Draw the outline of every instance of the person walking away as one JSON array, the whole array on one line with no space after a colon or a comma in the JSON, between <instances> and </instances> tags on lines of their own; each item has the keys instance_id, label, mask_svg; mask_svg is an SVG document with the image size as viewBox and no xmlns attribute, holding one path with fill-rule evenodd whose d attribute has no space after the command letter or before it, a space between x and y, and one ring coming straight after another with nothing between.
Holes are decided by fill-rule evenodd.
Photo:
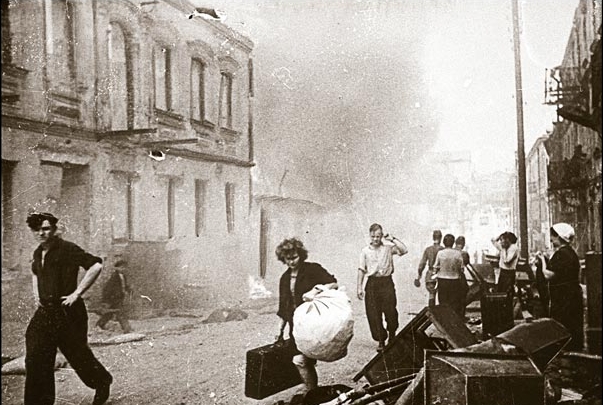
<instances>
[{"instance_id":1,"label":"person walking away","mask_svg":"<svg viewBox=\"0 0 603 405\"><path fill-rule=\"evenodd\" d=\"M337 279L318 263L306 262L308 252L301 241L296 238L290 238L282 241L277 247L275 252L278 260L287 265L286 271L282 274L279 284L279 305L277 314L281 319L279 340L283 338L285 326L289 324L290 336L293 340L293 316L295 309L305 301L311 300L314 295L319 292L317 285L321 285L321 289L338 289ZM318 378L315 366L317 360L311 359L298 351L292 361L296 367L305 386L305 390L309 391L318 386Z\"/></svg>"},{"instance_id":2,"label":"person walking away","mask_svg":"<svg viewBox=\"0 0 603 405\"><path fill-rule=\"evenodd\" d=\"M461 274L463 270L463 260L461 252L453 247L456 238L451 234L446 234L443 239L444 249L438 252L433 266L438 285L438 297L440 305L448 305L458 314L464 318L465 303L466 295L466 281L464 289L462 283Z\"/></svg>"},{"instance_id":3,"label":"person walking away","mask_svg":"<svg viewBox=\"0 0 603 405\"><path fill-rule=\"evenodd\" d=\"M365 301L365 308L372 338L378 342L377 350L382 351L385 346L385 341L388 337L390 342L394 338L398 325L397 302L395 288L392 277L394 270L393 255L403 256L408 253L408 249L402 241L392 236L384 236L381 225L374 223L369 227L370 243L361 250L357 279L357 298ZM383 245L383 239L390 243ZM382 321L385 317L385 327Z\"/></svg>"},{"instance_id":4,"label":"person walking away","mask_svg":"<svg viewBox=\"0 0 603 405\"><path fill-rule=\"evenodd\" d=\"M87 343L88 316L82 296L93 284L102 270L102 259L86 252L74 243L62 239L56 236L58 218L49 213L32 213L27 218L27 224L40 244L34 252L32 266L32 280L34 297L38 307L28 325L26 332L25 380L24 405L54 405L55 396L54 365L58 347L85 385L96 390L92 405L103 405L110 395L110 386L113 380L112 376L95 357ZM80 267L88 270L78 285L78 272Z\"/></svg>"},{"instance_id":5,"label":"person walking away","mask_svg":"<svg viewBox=\"0 0 603 405\"><path fill-rule=\"evenodd\" d=\"M511 232L505 232L496 238L492 238L492 243L499 252L499 265L500 273L496 291L513 294L516 277L516 269L519 258L519 250L516 244L518 238Z\"/></svg>"},{"instance_id":6,"label":"person walking away","mask_svg":"<svg viewBox=\"0 0 603 405\"><path fill-rule=\"evenodd\" d=\"M434 273L433 266L438 251L439 251L445 248L441 246L442 234L440 230L434 230L432 236L433 240L433 244L425 249L424 251L418 267L418 276L414 281L415 287L421 287L420 279L424 270L426 265L428 266L428 270L425 275L425 287L429 294L428 306L436 306L437 283L437 279L433 278Z\"/></svg>"},{"instance_id":7,"label":"person walking away","mask_svg":"<svg viewBox=\"0 0 603 405\"><path fill-rule=\"evenodd\" d=\"M467 266L470 265L470 256L468 252L464 250L466 242L466 240L464 236L461 235L456 238L455 242L455 246L454 248L460 251L462 256L463 262L463 266L460 275L461 283L464 290L464 294L465 298L466 298L469 287L466 277L465 272ZM466 304L463 308L463 317L466 309Z\"/></svg>"},{"instance_id":8,"label":"person walking away","mask_svg":"<svg viewBox=\"0 0 603 405\"><path fill-rule=\"evenodd\" d=\"M119 322L124 333L130 333L132 329L125 312L124 303L126 298L130 295L132 291L127 281L126 275L124 273L124 269L127 264L126 260L120 259L114 265L114 270L110 277L104 286L102 292L102 296L101 300L103 307L106 311L101 315L96 324L99 328L104 329L107 323L114 318Z\"/></svg>"},{"instance_id":9,"label":"person walking away","mask_svg":"<svg viewBox=\"0 0 603 405\"><path fill-rule=\"evenodd\" d=\"M582 289L579 282L580 266L579 257L571 245L575 236L575 232L572 226L566 223L557 223L550 228L550 240L554 251L549 261L544 254L539 253L538 257L543 265L537 268L548 282L549 292L549 306L548 315L562 324L571 334L571 340L565 348L567 350L581 351L583 347L583 304Z\"/></svg>"}]
</instances>

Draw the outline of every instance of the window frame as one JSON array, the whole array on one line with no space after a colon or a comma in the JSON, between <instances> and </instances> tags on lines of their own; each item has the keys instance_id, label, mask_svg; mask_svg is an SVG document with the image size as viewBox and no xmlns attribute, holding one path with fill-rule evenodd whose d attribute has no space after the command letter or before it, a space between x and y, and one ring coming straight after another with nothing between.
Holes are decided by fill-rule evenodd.
<instances>
[{"instance_id":1,"label":"window frame","mask_svg":"<svg viewBox=\"0 0 603 405\"><path fill-rule=\"evenodd\" d=\"M190 116L191 120L202 124L206 121L206 75L207 65L203 59L196 57L191 58L190 81L190 87L191 91L190 96ZM194 66L199 66L198 77L198 86L196 89L194 85L195 71ZM198 112L198 116L196 116L195 112Z\"/></svg>"}]
</instances>

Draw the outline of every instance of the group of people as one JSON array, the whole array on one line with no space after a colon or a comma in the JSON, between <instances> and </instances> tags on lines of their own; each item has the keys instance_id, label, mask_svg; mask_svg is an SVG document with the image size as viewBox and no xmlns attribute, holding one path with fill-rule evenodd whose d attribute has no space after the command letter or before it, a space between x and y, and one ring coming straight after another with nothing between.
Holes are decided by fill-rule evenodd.
<instances>
[{"instance_id":1,"label":"group of people","mask_svg":"<svg viewBox=\"0 0 603 405\"><path fill-rule=\"evenodd\" d=\"M92 353L87 341L88 315L82 296L95 282L103 268L102 259L85 251L75 244L57 236L57 219L52 213L35 213L28 215L27 223L39 243L33 255L32 270L33 292L37 308L26 330L26 374L24 405L51 405L55 399L54 366L57 349L61 351L82 381L89 387L95 389L93 405L102 405L108 400L113 377ZM408 252L406 245L393 235L385 234L381 225L374 223L369 228L370 243L361 250L357 274L357 298L364 301L371 335L380 351L393 339L399 326L398 319L396 292L392 276L394 269L393 256L405 256ZM551 242L555 250L551 257L539 254L537 275L548 281L549 316L563 324L572 334L572 348L582 349L582 292L579 282L580 263L577 254L570 245L576 233L570 225L561 222L551 227ZM464 251L465 237L448 234L442 238L442 232L436 229L433 233L433 245L426 248L421 259L414 285L420 288L422 272L428 266L424 281L429 295L428 305L433 306L437 300L464 316L467 285L463 268L469 264L469 255ZM308 252L299 238L290 238L282 241L276 248L276 256L287 268L280 278L278 315L281 319L279 338L283 337L285 326L289 323L289 333L292 339L293 313L304 301L311 300L317 289L338 289L337 279L318 263L307 262ZM509 231L492 240L500 252L500 274L497 289L504 292L510 291L515 282L515 272L519 256L516 244L517 238ZM99 319L98 326L102 328L117 311L129 289L122 269L126 263L122 261L115 264L116 270L102 293L109 310ZM315 388L318 383L315 360L299 352L292 359L308 391ZM85 275L78 284L79 267L87 270ZM126 332L131 329L126 320L118 318Z\"/></svg>"},{"instance_id":2,"label":"group of people","mask_svg":"<svg viewBox=\"0 0 603 405\"><path fill-rule=\"evenodd\" d=\"M408 253L408 249L404 243L393 235L384 234L382 225L374 223L369 228L370 243L361 250L357 279L357 298L365 301L365 308L371 336L378 343L377 351L382 351L394 337L399 326L395 285L391 276L394 271L393 256L402 256ZM551 257L539 255L540 265L538 270L547 283L550 299L547 314L567 328L573 336L568 349L582 350L582 292L579 282L580 263L577 254L570 245L575 235L573 227L561 222L550 229L552 245L555 251ZM425 286L429 294L428 305L433 307L438 299L440 304L449 306L464 319L468 286L464 270L470 263L470 256L464 249L466 241L464 236L455 237L451 234L442 235L441 230L434 230L433 235L433 245L426 248L419 263L418 276L414 281L415 287L420 287L422 272L427 268L424 280ZM308 253L300 240L293 238L283 240L276 250L277 258L288 266L280 281L280 296L278 314L281 319L280 338L287 323L291 325L295 308L303 303L317 284L323 284L328 288L338 288L337 279L319 264L306 262ZM505 232L492 239L493 244L499 252L499 274L495 291L513 294L519 257L517 238L512 232ZM307 391L317 386L316 361L299 352L292 360L297 366Z\"/></svg>"},{"instance_id":3,"label":"group of people","mask_svg":"<svg viewBox=\"0 0 603 405\"><path fill-rule=\"evenodd\" d=\"M409 252L405 244L394 236L385 234L381 225L374 223L369 228L370 244L361 250L357 279L357 298L365 301L366 313L372 338L378 342L378 351L384 350L386 339L392 340L398 328L397 298L392 276L394 270L393 255L403 256ZM338 288L337 279L319 264L306 261L308 253L302 242L296 238L282 240L276 249L276 257L283 263L287 265L287 269L280 278L279 289L279 306L277 314L281 319L279 337L282 338L285 327L289 323L289 334L292 339L293 312L303 302L312 298L311 292L318 284L323 289ZM307 391L317 387L316 360L298 352L292 359L297 368Z\"/></svg>"},{"instance_id":4,"label":"group of people","mask_svg":"<svg viewBox=\"0 0 603 405\"><path fill-rule=\"evenodd\" d=\"M466 294L468 289L467 280L464 272L466 267L470 262L470 256L464 249L466 241L464 236L459 236L455 239L454 235L448 233L442 238L441 230L434 230L432 236L433 244L425 249L418 266L418 275L414 282L415 287L421 287L420 279L427 265L424 282L429 295L428 306L435 306L437 297L440 304L448 305L460 316L464 317L466 302Z\"/></svg>"}]
</instances>

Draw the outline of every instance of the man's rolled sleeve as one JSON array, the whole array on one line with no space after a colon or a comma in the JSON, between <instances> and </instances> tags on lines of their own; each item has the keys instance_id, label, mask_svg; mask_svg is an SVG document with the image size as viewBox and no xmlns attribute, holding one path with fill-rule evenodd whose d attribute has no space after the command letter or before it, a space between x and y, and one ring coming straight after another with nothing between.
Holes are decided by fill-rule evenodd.
<instances>
[{"instance_id":1,"label":"man's rolled sleeve","mask_svg":"<svg viewBox=\"0 0 603 405\"><path fill-rule=\"evenodd\" d=\"M74 264L76 264L87 270L95 264L98 263L102 264L102 259L89 253L88 253L78 246L76 245L72 245L69 254L70 258Z\"/></svg>"},{"instance_id":2,"label":"man's rolled sleeve","mask_svg":"<svg viewBox=\"0 0 603 405\"><path fill-rule=\"evenodd\" d=\"M365 273L367 272L366 257L365 252L363 251L360 253L358 270L363 272Z\"/></svg>"}]
</instances>

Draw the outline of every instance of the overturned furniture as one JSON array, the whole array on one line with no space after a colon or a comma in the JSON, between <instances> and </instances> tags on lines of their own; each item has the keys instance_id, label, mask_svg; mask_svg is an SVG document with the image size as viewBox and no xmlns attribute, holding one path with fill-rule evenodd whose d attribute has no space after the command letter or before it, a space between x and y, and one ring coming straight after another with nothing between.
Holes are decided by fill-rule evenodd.
<instances>
[{"instance_id":1,"label":"overturned furniture","mask_svg":"<svg viewBox=\"0 0 603 405\"><path fill-rule=\"evenodd\" d=\"M487 341L453 351L459 355L441 352L443 357L433 360L436 355L431 351L426 352L424 368L420 370L414 380L398 399L395 405L419 405L437 403L442 404L514 404L542 404L545 397L544 390L540 390L539 385L534 385L543 374L544 370L570 340L571 336L563 326L553 319L542 319L529 323L521 324ZM513 397L516 401L510 403L504 395L504 402L495 402L479 396L485 394L475 393L470 398L466 392L465 398L474 402L449 401L449 393L456 390L477 389L481 386L488 387L497 376L490 376L482 382L473 381L467 386L469 373L476 376L475 371L495 361L501 364L500 366L509 381L504 383L514 390L524 386L537 387L542 398L541 402L524 401L522 397ZM428 393L426 382L443 376L433 377L441 371L431 363L435 361L445 361L457 364L456 378L449 378L446 386L432 385ZM460 365L464 362L471 365L471 367ZM487 391L495 389L483 388ZM442 398L448 398L445 402Z\"/></svg>"},{"instance_id":2,"label":"overturned furniture","mask_svg":"<svg viewBox=\"0 0 603 405\"><path fill-rule=\"evenodd\" d=\"M403 328L385 348L382 352L377 354L353 379L356 383L363 376L372 384L384 382L415 373L423 367L424 357L424 350L445 350L464 347L477 343L476 339L464 323L464 319L448 306L439 305L432 307L426 307L422 310Z\"/></svg>"},{"instance_id":3,"label":"overturned furniture","mask_svg":"<svg viewBox=\"0 0 603 405\"><path fill-rule=\"evenodd\" d=\"M426 307L417 314L394 338L385 348L372 359L367 364L353 379L355 383L363 377L371 384L378 384L396 380L416 373L424 367L424 350L445 350L461 348L477 343L477 340L464 323L464 319L448 306L439 305L432 307ZM401 391L394 390L381 398L386 404L393 404L401 394Z\"/></svg>"}]
</instances>

